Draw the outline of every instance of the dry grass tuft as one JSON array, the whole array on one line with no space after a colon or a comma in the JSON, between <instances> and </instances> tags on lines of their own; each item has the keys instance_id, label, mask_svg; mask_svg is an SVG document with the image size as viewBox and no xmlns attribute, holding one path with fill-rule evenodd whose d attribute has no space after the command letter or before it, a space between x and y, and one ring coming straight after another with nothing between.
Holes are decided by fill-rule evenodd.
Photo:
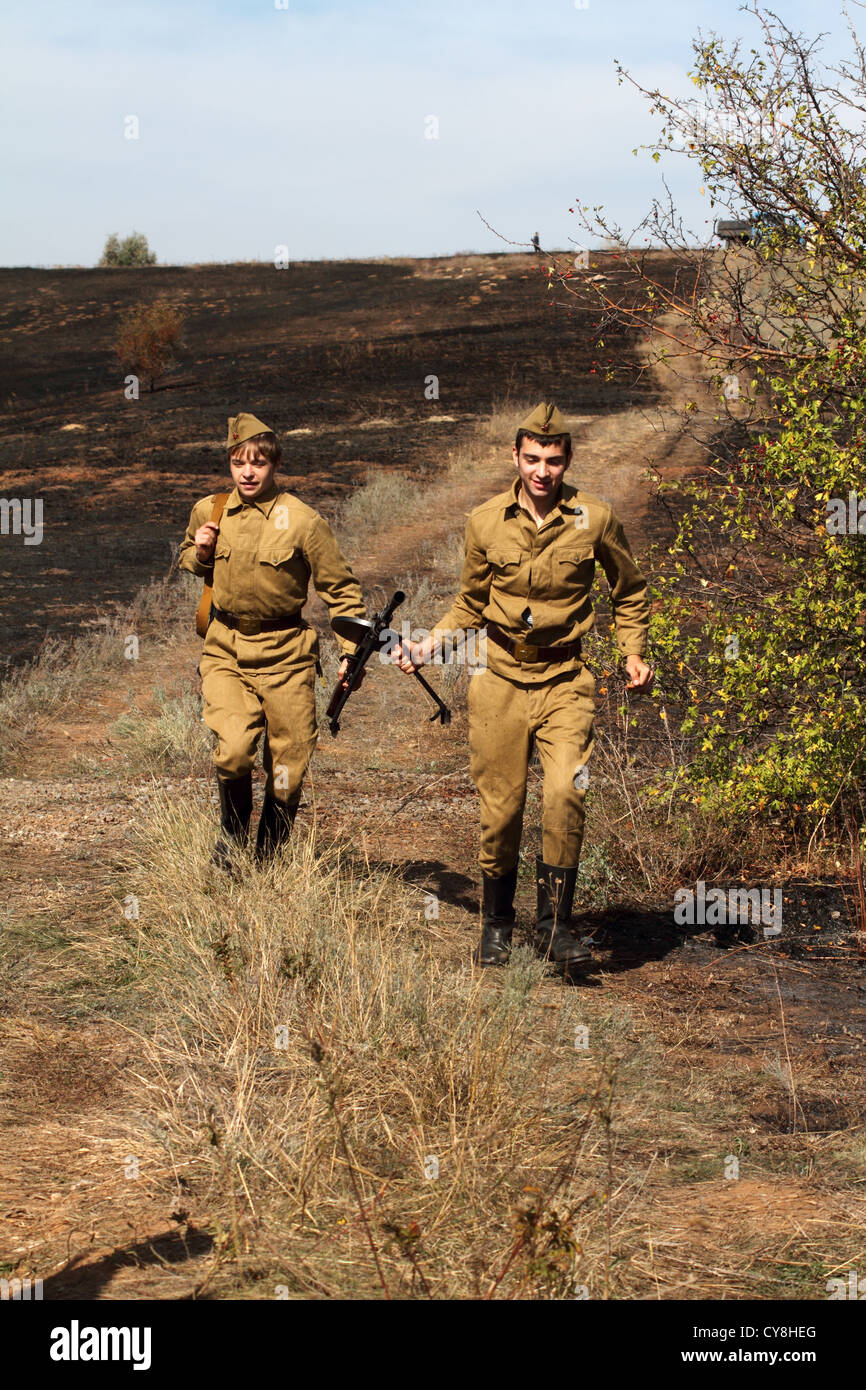
<instances>
[{"instance_id":1,"label":"dry grass tuft","mask_svg":"<svg viewBox=\"0 0 866 1390\"><path fill-rule=\"evenodd\" d=\"M37 734L41 727L99 688L107 673L129 669L127 638L156 634L165 642L181 623L188 622L193 593L198 593L199 582L185 575L155 582L140 590L131 604L103 621L99 629L65 642L49 636L34 661L14 672L0 686L0 723L5 731L0 753L0 771L10 769L23 746Z\"/></svg>"},{"instance_id":2,"label":"dry grass tuft","mask_svg":"<svg viewBox=\"0 0 866 1390\"><path fill-rule=\"evenodd\" d=\"M149 1138L159 1134L170 1157L195 1175L228 1237L222 1249L299 1296L573 1296L584 1285L597 1296L613 1279L607 1204L615 1065L613 1046L628 1034L628 1020L599 1017L593 1054L575 1051L574 1029L586 1010L569 990L558 989L553 1010L542 963L524 949L495 980L443 958L425 924L422 898L392 872L371 869L336 846L317 856L311 835L297 837L289 853L263 871L241 854L234 880L216 879L207 862L214 824L195 801L156 799L142 829L138 865L129 882L140 902L138 964L147 1025L137 1036L143 1059L139 1073ZM620 1191L630 1190L637 1177L620 1175Z\"/></svg>"},{"instance_id":3,"label":"dry grass tuft","mask_svg":"<svg viewBox=\"0 0 866 1390\"><path fill-rule=\"evenodd\" d=\"M406 504L406 477L391 470L369 470L362 486L353 491L340 507L335 522L342 546L348 555L357 556L375 532L386 529L389 523L402 514Z\"/></svg>"},{"instance_id":4,"label":"dry grass tuft","mask_svg":"<svg viewBox=\"0 0 866 1390\"><path fill-rule=\"evenodd\" d=\"M168 772L175 776L205 777L213 773L213 735L202 720L202 702L198 692L183 689L177 695L170 695L158 685L153 692L153 710L149 712L135 705L110 726L109 735L112 744L123 752L131 774L159 776Z\"/></svg>"},{"instance_id":5,"label":"dry grass tuft","mask_svg":"<svg viewBox=\"0 0 866 1390\"><path fill-rule=\"evenodd\" d=\"M123 667L123 638L126 628L122 620L115 620L98 632L89 634L70 643L49 637L34 660L30 664L15 671L0 687L0 723L5 731L0 751L0 772L9 769L20 751L46 721L61 715L104 671Z\"/></svg>"}]
</instances>

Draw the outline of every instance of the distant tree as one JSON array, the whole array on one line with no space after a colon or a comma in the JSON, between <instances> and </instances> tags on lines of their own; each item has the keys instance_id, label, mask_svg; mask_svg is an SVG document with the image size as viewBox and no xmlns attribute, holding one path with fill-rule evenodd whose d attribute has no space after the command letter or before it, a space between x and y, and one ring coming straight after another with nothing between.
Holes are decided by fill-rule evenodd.
<instances>
[{"instance_id":1,"label":"distant tree","mask_svg":"<svg viewBox=\"0 0 866 1390\"><path fill-rule=\"evenodd\" d=\"M129 267L146 266L156 264L157 257L155 252L150 251L146 237L142 233L134 232L121 241L116 234L110 234L106 241L99 265L110 267Z\"/></svg>"},{"instance_id":2,"label":"distant tree","mask_svg":"<svg viewBox=\"0 0 866 1390\"><path fill-rule=\"evenodd\" d=\"M154 392L156 379L175 361L175 348L180 344L184 319L180 307L167 299L161 297L150 304L132 308L122 315L114 345L115 352L123 370L133 370L137 376L149 378L149 391Z\"/></svg>"}]
</instances>

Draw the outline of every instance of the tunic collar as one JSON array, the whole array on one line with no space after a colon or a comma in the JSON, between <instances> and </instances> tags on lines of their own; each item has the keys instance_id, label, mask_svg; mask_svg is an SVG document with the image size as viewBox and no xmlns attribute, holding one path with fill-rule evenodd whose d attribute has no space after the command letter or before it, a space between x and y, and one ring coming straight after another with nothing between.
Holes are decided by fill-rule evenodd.
<instances>
[{"instance_id":1,"label":"tunic collar","mask_svg":"<svg viewBox=\"0 0 866 1390\"><path fill-rule=\"evenodd\" d=\"M578 490L567 483L563 480L560 486L559 498L556 504L547 515L541 525L545 526L551 521L564 516L573 517L579 506L577 500ZM511 500L506 505L504 514L506 518L517 516L522 512L529 516L519 499L521 480L519 476L513 482L510 490Z\"/></svg>"},{"instance_id":2,"label":"tunic collar","mask_svg":"<svg viewBox=\"0 0 866 1390\"><path fill-rule=\"evenodd\" d=\"M272 483L270 488L265 492L251 501L247 501L240 494L236 486L231 493L226 504L226 510L230 512L236 511L245 506L251 506L256 508L268 519L279 494L276 485Z\"/></svg>"}]
</instances>

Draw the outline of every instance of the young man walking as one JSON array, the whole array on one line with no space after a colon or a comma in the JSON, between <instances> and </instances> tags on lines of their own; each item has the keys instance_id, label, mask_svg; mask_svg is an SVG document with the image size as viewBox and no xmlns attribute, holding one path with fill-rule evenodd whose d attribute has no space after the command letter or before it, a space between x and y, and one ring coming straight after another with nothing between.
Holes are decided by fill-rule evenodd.
<instances>
[{"instance_id":1,"label":"young man walking","mask_svg":"<svg viewBox=\"0 0 866 1390\"><path fill-rule=\"evenodd\" d=\"M564 482L573 449L564 418L553 405L541 404L520 425L512 453L517 476L512 487L473 510L468 519L460 594L423 643L404 642L392 655L405 672L428 661L444 639L466 629L487 627L487 665L468 683L470 770L481 799L482 935L475 959L483 966L507 963L515 917L513 906L529 764L534 744L538 748L543 774L542 856L536 861L537 897L536 942L539 952L569 972L592 961L572 923L573 901L584 828L584 800L593 741L595 679L581 658L581 639L595 622L590 594L597 560L608 578L619 647L629 678L626 689L649 690L654 672L644 660L649 614L646 583L632 555L621 524L609 504Z\"/></svg>"},{"instance_id":2,"label":"young man walking","mask_svg":"<svg viewBox=\"0 0 866 1390\"><path fill-rule=\"evenodd\" d=\"M218 737L215 753L221 812L221 831L214 853L214 864L229 869L232 849L246 841L252 809L252 770L258 738L266 732L263 758L267 785L255 846L260 859L272 854L290 834L300 798L302 783L317 737L314 683L318 661L317 631L301 617L311 580L333 616L366 617L361 590L326 520L292 493L279 490L273 478L282 456L275 433L257 417L243 412L228 420L228 462L235 488L228 496L210 495L195 504L181 549L180 566L213 584L213 600L199 668L205 704L203 719ZM355 644L337 637L345 658Z\"/></svg>"}]
</instances>

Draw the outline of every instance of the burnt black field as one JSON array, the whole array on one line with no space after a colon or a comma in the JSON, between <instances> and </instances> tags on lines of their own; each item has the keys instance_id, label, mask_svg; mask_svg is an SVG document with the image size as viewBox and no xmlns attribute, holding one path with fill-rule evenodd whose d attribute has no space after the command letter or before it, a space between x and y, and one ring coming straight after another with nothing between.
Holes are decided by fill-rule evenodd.
<instances>
[{"instance_id":1,"label":"burnt black field","mask_svg":"<svg viewBox=\"0 0 866 1390\"><path fill-rule=\"evenodd\" d=\"M0 655L6 668L33 656L47 635L72 636L167 570L194 501L224 480L225 418L245 408L272 424L284 440L283 483L326 513L373 468L393 468L407 475L406 508L412 508L412 480L432 474L492 408L552 397L569 413L613 412L655 399L648 379L624 370L614 385L593 373L596 308L549 289L539 257L495 254L417 261L301 263L282 270L260 264L120 269L2 269L2 428L0 432L0 497L43 499L43 543L25 546L21 536L0 534ZM128 400L113 344L122 311L165 295L180 304L185 316L184 340L175 364L150 393L144 380L139 400ZM610 254L592 258L626 297L635 292ZM636 346L624 335L606 347L624 365ZM662 280L678 273L674 260L658 255L653 269ZM424 398L429 376L438 377L439 399Z\"/></svg>"}]
</instances>

